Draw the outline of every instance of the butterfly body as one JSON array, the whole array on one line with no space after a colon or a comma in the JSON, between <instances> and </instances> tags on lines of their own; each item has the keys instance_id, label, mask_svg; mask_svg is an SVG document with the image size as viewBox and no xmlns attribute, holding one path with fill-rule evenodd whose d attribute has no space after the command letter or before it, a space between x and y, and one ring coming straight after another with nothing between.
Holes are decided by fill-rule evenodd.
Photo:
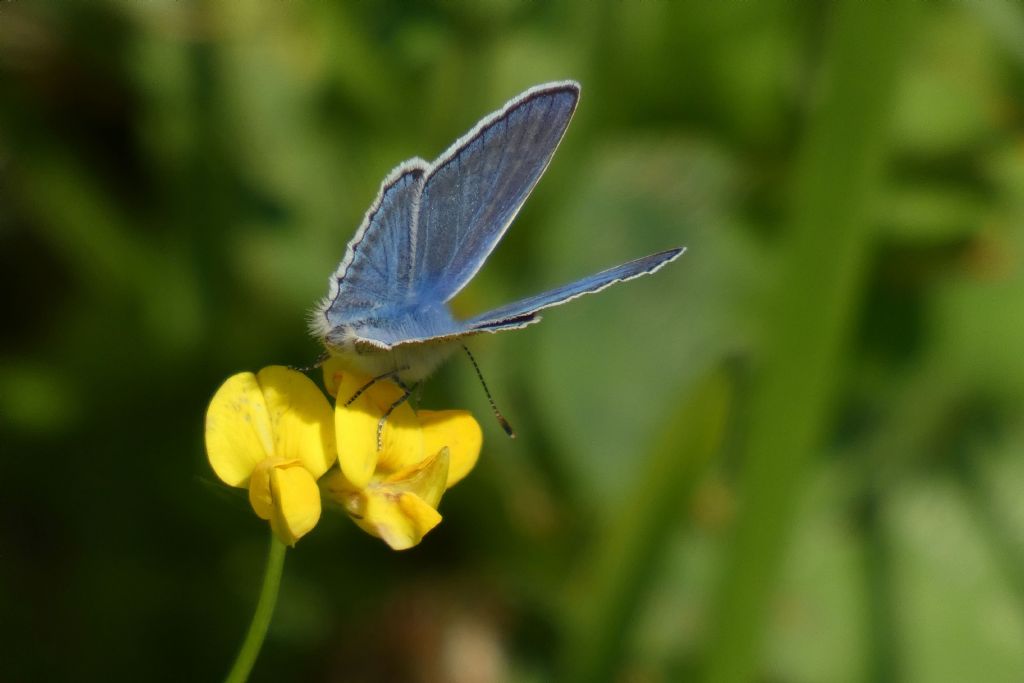
<instances>
[{"instance_id":1,"label":"butterfly body","mask_svg":"<svg viewBox=\"0 0 1024 683\"><path fill-rule=\"evenodd\" d=\"M311 329L332 354L342 357L352 368L376 376L391 373L405 382L416 383L431 373L467 336L517 329L540 321L540 311L625 280L652 273L684 252L680 247L635 260L466 320L455 319L447 303L472 279L505 232L547 166L565 132L578 101L579 85L571 80L532 87L484 119L432 163L416 158L403 163L388 175L330 282L328 294L311 315Z\"/></svg>"},{"instance_id":2,"label":"butterfly body","mask_svg":"<svg viewBox=\"0 0 1024 683\"><path fill-rule=\"evenodd\" d=\"M444 337L455 329L455 321L446 307L430 306L401 310L380 309L377 316L369 318L359 324L333 328L324 339L326 347L334 354L346 358L352 369L375 377L392 373L406 383L416 383L430 375L459 346L456 338ZM381 329L385 324L394 337L427 335L431 340L413 344L397 344L389 349L364 341L368 329Z\"/></svg>"}]
</instances>

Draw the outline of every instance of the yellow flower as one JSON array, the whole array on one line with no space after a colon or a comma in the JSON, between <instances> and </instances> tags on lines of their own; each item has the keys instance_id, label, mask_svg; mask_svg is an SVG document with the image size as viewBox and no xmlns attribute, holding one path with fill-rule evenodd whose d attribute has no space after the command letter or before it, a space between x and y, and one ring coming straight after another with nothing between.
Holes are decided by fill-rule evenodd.
<instances>
[{"instance_id":1,"label":"yellow flower","mask_svg":"<svg viewBox=\"0 0 1024 683\"><path fill-rule=\"evenodd\" d=\"M272 365L255 374L248 372L236 374L224 382L211 401L206 415L205 440L209 462L219 478L229 485L248 489L250 503L258 516L269 521L274 532L282 542L292 545L315 526L320 517L321 503L317 480L329 469L336 459L333 418L330 406L323 394L309 378L296 371Z\"/></svg>"},{"instance_id":2,"label":"yellow flower","mask_svg":"<svg viewBox=\"0 0 1024 683\"><path fill-rule=\"evenodd\" d=\"M333 360L324 365L325 383L329 392L337 397L334 418L339 467L324 478L322 484L328 496L340 503L357 524L367 532L382 539L393 549L400 550L414 546L442 520L437 508L444 491L465 477L476 463L482 443L481 427L467 410L415 411L407 401L396 407L386 420L379 450L377 436L378 422L389 407L402 396L402 390L393 383L385 380L376 382L349 405L345 405L370 379L366 376L345 371Z\"/></svg>"}]
</instances>

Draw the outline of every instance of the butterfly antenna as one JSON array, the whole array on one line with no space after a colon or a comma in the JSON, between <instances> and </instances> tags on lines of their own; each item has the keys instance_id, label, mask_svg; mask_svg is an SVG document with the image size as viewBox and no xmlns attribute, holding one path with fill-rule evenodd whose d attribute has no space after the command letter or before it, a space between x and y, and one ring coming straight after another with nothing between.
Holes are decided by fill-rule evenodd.
<instances>
[{"instance_id":1,"label":"butterfly antenna","mask_svg":"<svg viewBox=\"0 0 1024 683\"><path fill-rule=\"evenodd\" d=\"M486 396L495 417L507 435L511 438L515 438L515 432L507 420L498 408L488 388L477 363L473 355L470 351L467 346L463 344L462 347L472 364Z\"/></svg>"}]
</instances>

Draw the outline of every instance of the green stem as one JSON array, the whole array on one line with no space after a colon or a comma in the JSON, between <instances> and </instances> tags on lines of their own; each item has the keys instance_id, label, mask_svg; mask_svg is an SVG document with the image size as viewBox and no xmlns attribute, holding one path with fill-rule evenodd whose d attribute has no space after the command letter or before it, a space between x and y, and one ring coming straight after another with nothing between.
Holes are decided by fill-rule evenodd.
<instances>
[{"instance_id":1,"label":"green stem","mask_svg":"<svg viewBox=\"0 0 1024 683\"><path fill-rule=\"evenodd\" d=\"M913 3L846 0L829 5L831 22L820 77L816 109L810 120L796 184L796 203L775 304L770 310L757 384L751 394L739 494L742 500L714 606L704 679L706 683L743 683L755 679L759 670L762 636L769 623L775 590L805 474L828 426L836 378L842 374L843 348L859 303L872 237L874 202L884 171L901 54L913 28Z\"/></svg>"},{"instance_id":2,"label":"green stem","mask_svg":"<svg viewBox=\"0 0 1024 683\"><path fill-rule=\"evenodd\" d=\"M233 665L225 680L228 683L243 683L247 680L264 641L276 603L283 569L286 547L272 532L263 582L256 608L246 636Z\"/></svg>"},{"instance_id":3,"label":"green stem","mask_svg":"<svg viewBox=\"0 0 1024 683\"><path fill-rule=\"evenodd\" d=\"M725 369L720 368L711 372L677 402L669 403L680 406L668 422L668 428L640 468L640 474L621 508L611 522L597 534L599 541L583 559L583 570L567 594L566 644L559 681L585 683L618 680L629 641L636 627L637 617L650 595L650 590L670 544L667 540L684 519L698 485L719 449L729 415L732 387Z\"/></svg>"}]
</instances>

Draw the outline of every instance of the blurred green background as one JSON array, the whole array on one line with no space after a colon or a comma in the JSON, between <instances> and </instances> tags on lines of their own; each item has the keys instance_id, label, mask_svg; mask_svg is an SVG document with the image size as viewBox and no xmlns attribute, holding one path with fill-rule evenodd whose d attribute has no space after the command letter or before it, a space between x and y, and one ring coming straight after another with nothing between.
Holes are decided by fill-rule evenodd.
<instances>
[{"instance_id":1,"label":"blurred green background","mask_svg":"<svg viewBox=\"0 0 1024 683\"><path fill-rule=\"evenodd\" d=\"M289 554L277 612L254 681L1024 681L1024 62L1024 8L1011 2L561 2L449 0L437 3L289 1L0 1L0 276L5 297L0 372L0 680L217 680L227 671L254 607L269 534L240 492L219 484L206 463L201 433L206 402L227 375L276 363L307 364L320 352L304 323L385 174L403 158L436 156L476 121L530 84L573 77L584 85L579 112L555 160L507 237L455 306L468 314L649 252L683 243L688 254L663 272L549 312L544 324L471 344L499 403L521 436L510 442L493 421L468 362L455 358L427 385L422 406L472 408L486 429L482 462L441 504L445 521L414 550L395 554L334 511Z\"/></svg>"}]
</instances>

